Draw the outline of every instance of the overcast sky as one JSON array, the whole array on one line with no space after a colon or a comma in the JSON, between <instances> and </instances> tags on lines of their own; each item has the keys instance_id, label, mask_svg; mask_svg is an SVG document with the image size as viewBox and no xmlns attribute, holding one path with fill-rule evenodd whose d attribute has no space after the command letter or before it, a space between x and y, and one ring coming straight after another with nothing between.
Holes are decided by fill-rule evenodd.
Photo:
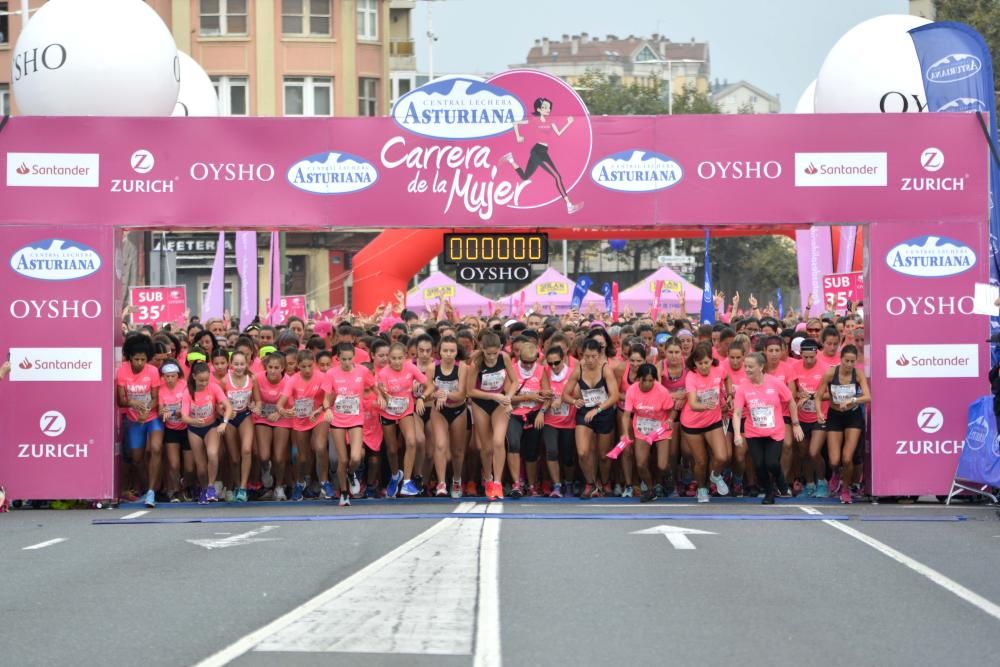
<instances>
[{"instance_id":1,"label":"overcast sky","mask_svg":"<svg viewBox=\"0 0 1000 667\"><path fill-rule=\"evenodd\" d=\"M908 14L908 0L611 0L420 0L413 15L419 72L428 72L427 14L432 4L434 32L439 36L434 48L435 73L494 73L523 62L535 39L545 36L559 40L562 34L619 35L648 36L656 31L674 41L701 40L709 43L712 77L733 82L744 79L769 92L780 94L782 112L792 112L799 95L816 75L826 53L843 33L864 19L884 14Z\"/></svg>"}]
</instances>

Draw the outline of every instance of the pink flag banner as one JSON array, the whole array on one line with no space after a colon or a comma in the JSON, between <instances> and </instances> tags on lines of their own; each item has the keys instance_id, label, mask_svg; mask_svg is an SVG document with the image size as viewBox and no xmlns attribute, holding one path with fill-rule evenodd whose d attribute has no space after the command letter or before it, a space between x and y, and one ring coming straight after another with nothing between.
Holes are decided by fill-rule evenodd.
<instances>
[{"instance_id":1,"label":"pink flag banner","mask_svg":"<svg viewBox=\"0 0 1000 667\"><path fill-rule=\"evenodd\" d=\"M859 228L855 226L846 226L840 228L840 241L836 271L838 273L848 273L852 272L857 237Z\"/></svg>"},{"instance_id":2,"label":"pink flag banner","mask_svg":"<svg viewBox=\"0 0 1000 667\"><path fill-rule=\"evenodd\" d=\"M800 305L802 313L808 316L807 309L808 298L811 293L814 297L814 307L821 302L823 293L822 276L833 273L832 243L829 227L821 227L813 226L806 230L796 231L796 248L800 294Z\"/></svg>"},{"instance_id":3,"label":"pink flag banner","mask_svg":"<svg viewBox=\"0 0 1000 667\"><path fill-rule=\"evenodd\" d=\"M223 317L225 309L224 299L225 271L224 265L225 245L225 232L220 232L216 247L215 257L208 287L203 297L201 312L201 318L203 322L209 319Z\"/></svg>"},{"instance_id":4,"label":"pink flag banner","mask_svg":"<svg viewBox=\"0 0 1000 667\"><path fill-rule=\"evenodd\" d=\"M283 273L281 269L280 250L280 240L278 232L271 232L269 257L270 267L270 293L269 304L273 304L267 315L266 322L270 324L280 323L281 320L276 320L275 316L281 300L283 277Z\"/></svg>"},{"instance_id":5,"label":"pink flag banner","mask_svg":"<svg viewBox=\"0 0 1000 667\"><path fill-rule=\"evenodd\" d=\"M236 240L235 249L237 270L240 280L240 298L239 321L241 329L247 327L258 314L258 284L256 232L250 231L236 232Z\"/></svg>"}]
</instances>

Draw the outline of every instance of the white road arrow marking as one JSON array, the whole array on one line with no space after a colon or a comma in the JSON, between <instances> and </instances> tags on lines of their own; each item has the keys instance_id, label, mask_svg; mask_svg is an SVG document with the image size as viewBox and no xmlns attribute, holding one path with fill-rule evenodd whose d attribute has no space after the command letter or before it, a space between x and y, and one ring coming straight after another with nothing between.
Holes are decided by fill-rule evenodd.
<instances>
[{"instance_id":1,"label":"white road arrow marking","mask_svg":"<svg viewBox=\"0 0 1000 667\"><path fill-rule=\"evenodd\" d=\"M695 529L691 529L678 526L660 525L655 527L638 531L634 531L630 534L651 535L660 534L667 538L675 550L693 550L697 548L686 535L717 535L717 533Z\"/></svg>"},{"instance_id":2,"label":"white road arrow marking","mask_svg":"<svg viewBox=\"0 0 1000 667\"><path fill-rule=\"evenodd\" d=\"M261 528L219 539L188 539L187 542L203 547L209 550L240 546L255 542L276 541L282 539L273 537L267 538L261 538L256 536L278 528L278 526L263 526Z\"/></svg>"}]
</instances>

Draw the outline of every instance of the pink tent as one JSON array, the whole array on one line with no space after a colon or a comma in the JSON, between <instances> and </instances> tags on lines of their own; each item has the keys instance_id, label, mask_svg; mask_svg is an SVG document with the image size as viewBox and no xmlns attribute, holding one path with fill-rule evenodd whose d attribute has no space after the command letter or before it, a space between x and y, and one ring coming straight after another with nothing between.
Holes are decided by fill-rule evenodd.
<instances>
[{"instance_id":1,"label":"pink tent","mask_svg":"<svg viewBox=\"0 0 1000 667\"><path fill-rule=\"evenodd\" d=\"M619 294L619 307L621 311L628 307L634 312L648 312L652 307L655 294L655 285L658 280L664 281L660 303L661 307L669 310L677 308L678 304L677 290L680 285L683 289L686 313L700 313L703 290L690 283L668 267L662 267Z\"/></svg>"},{"instance_id":2,"label":"pink tent","mask_svg":"<svg viewBox=\"0 0 1000 667\"><path fill-rule=\"evenodd\" d=\"M408 292L406 299L407 308L422 316L426 310L435 309L441 301L447 299L461 315L476 315L480 309L485 314L491 312L493 308L493 301L459 284L442 272L434 272Z\"/></svg>"},{"instance_id":3,"label":"pink tent","mask_svg":"<svg viewBox=\"0 0 1000 667\"><path fill-rule=\"evenodd\" d=\"M519 301L524 294L524 312L528 313L536 309L546 314L550 312L550 306L554 307L555 312L564 313L569 310L575 286L575 281L571 280L556 270L550 267L521 290L500 299L501 306L510 314L517 314ZM584 298L581 310L585 310L588 306L593 305L597 307L599 311L604 312L604 298L592 291L588 291Z\"/></svg>"}]
</instances>

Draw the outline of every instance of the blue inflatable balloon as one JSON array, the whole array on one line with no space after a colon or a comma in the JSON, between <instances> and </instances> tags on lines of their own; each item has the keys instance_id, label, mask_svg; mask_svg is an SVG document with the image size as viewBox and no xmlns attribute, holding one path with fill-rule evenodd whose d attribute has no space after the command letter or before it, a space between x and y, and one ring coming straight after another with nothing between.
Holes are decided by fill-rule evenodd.
<instances>
[{"instance_id":1,"label":"blue inflatable balloon","mask_svg":"<svg viewBox=\"0 0 1000 667\"><path fill-rule=\"evenodd\" d=\"M627 244L627 240L610 240L609 244L612 249L617 252L623 252L626 248Z\"/></svg>"}]
</instances>

